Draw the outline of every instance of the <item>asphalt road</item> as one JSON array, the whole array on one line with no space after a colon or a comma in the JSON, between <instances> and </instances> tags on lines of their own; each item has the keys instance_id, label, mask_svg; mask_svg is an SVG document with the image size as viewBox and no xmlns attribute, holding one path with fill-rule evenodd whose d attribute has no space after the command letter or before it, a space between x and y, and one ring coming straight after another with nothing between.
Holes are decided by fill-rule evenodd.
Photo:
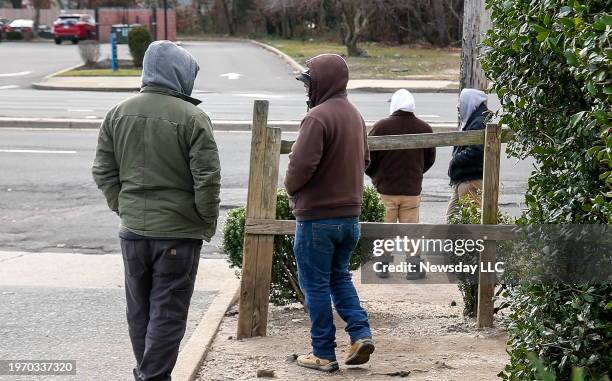
<instances>
[{"instance_id":1,"label":"asphalt road","mask_svg":"<svg viewBox=\"0 0 612 381\"><path fill-rule=\"evenodd\" d=\"M201 68L195 84L194 96L204 101L201 106L213 119L226 120L251 120L253 99L266 99L270 101L270 120L300 120L306 111L304 89L295 79L291 67L278 57L261 48L246 42L187 42L182 45L197 58ZM127 93L116 93L49 91L29 89L30 84L53 72L79 63L78 47L64 44L59 46L49 43L12 43L2 42L0 46L0 117L81 118L100 118L115 104L133 94ZM417 114L430 122L451 122L457 120L456 110L457 94L425 94L415 94L417 105ZM379 94L352 92L349 97L358 107L366 120L377 120L387 115L389 94ZM497 110L499 103L494 96L490 98L490 107ZM123 58L130 57L123 44L118 53ZM102 47L102 57L108 56L108 45Z\"/></svg>"},{"instance_id":2,"label":"asphalt road","mask_svg":"<svg viewBox=\"0 0 612 381\"><path fill-rule=\"evenodd\" d=\"M90 172L98 132L94 130L58 130L0 129L0 220L0 250L83 252L99 253L106 252L119 252L117 235L118 217L107 209L105 201L93 182ZM222 166L222 215L231 207L245 204L248 179L248 166L250 151L250 132L216 132ZM425 175L421 216L422 222L443 223L449 192L447 169L451 151L449 147L437 149L436 165ZM528 176L532 168L532 160L519 160L504 157L501 162L501 186L500 209L516 216L520 213ZM218 233L211 243L205 246L204 253L218 252L220 237ZM288 157L284 155L281 159L279 184L281 184ZM283 139L295 139L295 133L283 133Z\"/></svg>"}]
</instances>

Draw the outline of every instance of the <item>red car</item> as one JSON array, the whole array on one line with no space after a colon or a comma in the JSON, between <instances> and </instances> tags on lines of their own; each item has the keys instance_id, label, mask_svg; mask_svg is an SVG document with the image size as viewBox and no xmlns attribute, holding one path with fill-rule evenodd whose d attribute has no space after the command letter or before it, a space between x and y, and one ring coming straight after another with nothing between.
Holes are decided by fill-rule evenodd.
<instances>
[{"instance_id":1,"label":"red car","mask_svg":"<svg viewBox=\"0 0 612 381\"><path fill-rule=\"evenodd\" d=\"M54 39L56 44L61 44L63 40L69 40L73 42L73 44L77 44L79 40L92 39L96 39L96 23L92 16L85 14L72 14L68 15L60 15L53 25L53 31Z\"/></svg>"}]
</instances>

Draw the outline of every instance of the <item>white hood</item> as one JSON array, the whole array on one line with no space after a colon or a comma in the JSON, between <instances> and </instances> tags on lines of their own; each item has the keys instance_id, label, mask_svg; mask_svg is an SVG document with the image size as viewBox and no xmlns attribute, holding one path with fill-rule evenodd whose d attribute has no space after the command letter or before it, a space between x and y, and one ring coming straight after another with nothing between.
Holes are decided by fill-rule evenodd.
<instances>
[{"instance_id":1,"label":"white hood","mask_svg":"<svg viewBox=\"0 0 612 381\"><path fill-rule=\"evenodd\" d=\"M458 108L459 114L459 118L461 122L460 129L464 129L465 125L474 111L483 103L487 102L487 96L484 92L479 90L466 88L461 91L459 98L459 104Z\"/></svg>"},{"instance_id":2,"label":"white hood","mask_svg":"<svg viewBox=\"0 0 612 381\"><path fill-rule=\"evenodd\" d=\"M415 108L415 101L413 96L408 90L404 89L400 89L395 92L392 96L390 102L390 115L399 110L407 112L414 112Z\"/></svg>"}]
</instances>

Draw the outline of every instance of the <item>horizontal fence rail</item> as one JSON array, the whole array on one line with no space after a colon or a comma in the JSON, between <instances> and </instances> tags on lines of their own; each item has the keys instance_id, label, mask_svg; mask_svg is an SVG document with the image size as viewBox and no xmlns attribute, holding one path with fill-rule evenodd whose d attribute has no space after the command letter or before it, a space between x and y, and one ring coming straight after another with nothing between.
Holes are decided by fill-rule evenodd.
<instances>
[{"instance_id":1,"label":"horizontal fence rail","mask_svg":"<svg viewBox=\"0 0 612 381\"><path fill-rule=\"evenodd\" d=\"M450 146L482 145L485 141L485 130L470 131L438 132L431 133L396 135L374 136L368 136L368 146L371 151L377 151L424 148ZM287 154L291 152L291 149L295 141L285 140L281 140L281 154ZM502 130L502 134L501 138L502 142L506 142L510 140L512 136L512 131L506 128Z\"/></svg>"},{"instance_id":2,"label":"horizontal fence rail","mask_svg":"<svg viewBox=\"0 0 612 381\"><path fill-rule=\"evenodd\" d=\"M365 238L394 238L398 236L422 237L433 239L484 239L492 241L515 240L518 236L516 225L499 225L457 224L450 225L430 224L393 223L361 222L361 236ZM245 232L249 234L262 235L295 235L295 220L254 219L250 218L246 220Z\"/></svg>"}]
</instances>

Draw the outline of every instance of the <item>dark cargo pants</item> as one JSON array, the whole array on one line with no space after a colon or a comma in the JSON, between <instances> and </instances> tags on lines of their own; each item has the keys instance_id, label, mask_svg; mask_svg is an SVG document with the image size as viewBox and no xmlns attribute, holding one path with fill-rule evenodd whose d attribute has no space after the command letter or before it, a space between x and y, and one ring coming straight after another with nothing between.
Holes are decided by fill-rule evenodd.
<instances>
[{"instance_id":1,"label":"dark cargo pants","mask_svg":"<svg viewBox=\"0 0 612 381\"><path fill-rule=\"evenodd\" d=\"M188 310L194 287L202 244L201 240L177 239L146 239L132 240L120 239L125 269L126 311L130 338L137 363L134 373L136 381L166 381L171 379L171 373L177 359L180 343L185 333Z\"/></svg>"}]
</instances>

